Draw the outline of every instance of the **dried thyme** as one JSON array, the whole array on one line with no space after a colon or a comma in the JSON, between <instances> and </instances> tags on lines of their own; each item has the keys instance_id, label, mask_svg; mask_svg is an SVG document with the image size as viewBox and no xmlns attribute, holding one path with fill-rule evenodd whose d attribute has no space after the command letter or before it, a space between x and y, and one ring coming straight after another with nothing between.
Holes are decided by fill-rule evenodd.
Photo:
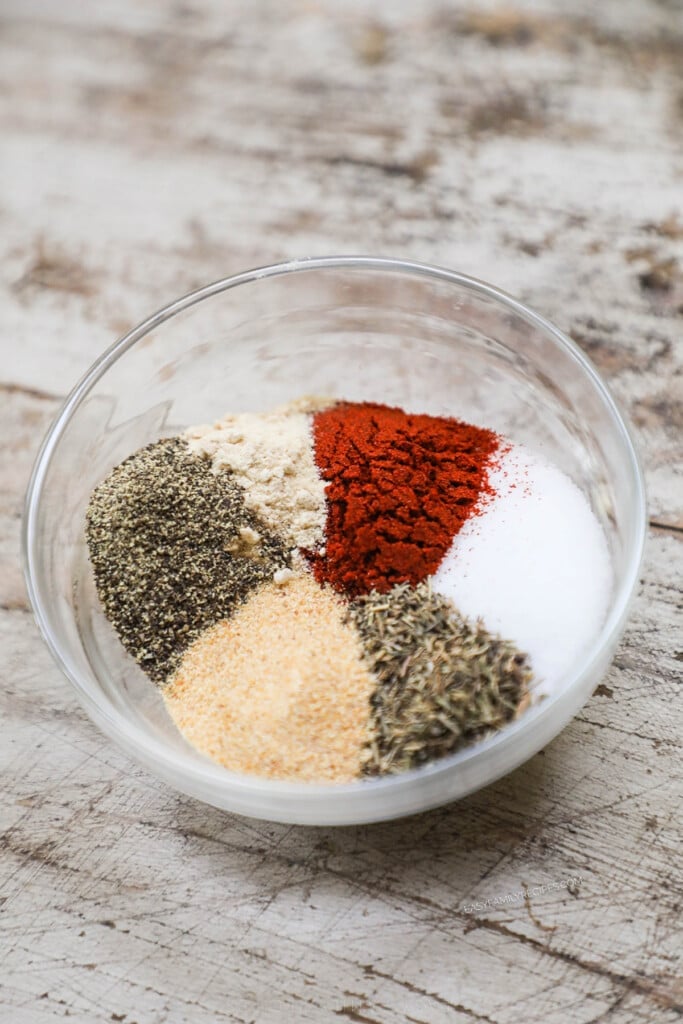
<instances>
[{"instance_id":1,"label":"dried thyme","mask_svg":"<svg viewBox=\"0 0 683 1024\"><path fill-rule=\"evenodd\" d=\"M272 578L275 572L287 567L290 561L283 543L269 532L256 515L245 506L243 490L229 473L213 474L209 460L190 454L184 440L170 437L143 448L117 466L92 494L86 517L86 535L97 591L107 616L127 649L155 682L162 683L176 666L184 650L203 630L229 615L257 585Z\"/></svg>"},{"instance_id":2,"label":"dried thyme","mask_svg":"<svg viewBox=\"0 0 683 1024\"><path fill-rule=\"evenodd\" d=\"M349 611L363 641L365 660L379 683L371 699L371 723L373 735L366 748L363 772L367 775L393 773L418 766L452 752L511 721L527 702L531 673L526 655L511 643L486 631L481 623L472 624L459 615L450 601L433 593L427 581L414 588L404 583L383 594L371 593L356 600Z\"/></svg>"}]
</instances>

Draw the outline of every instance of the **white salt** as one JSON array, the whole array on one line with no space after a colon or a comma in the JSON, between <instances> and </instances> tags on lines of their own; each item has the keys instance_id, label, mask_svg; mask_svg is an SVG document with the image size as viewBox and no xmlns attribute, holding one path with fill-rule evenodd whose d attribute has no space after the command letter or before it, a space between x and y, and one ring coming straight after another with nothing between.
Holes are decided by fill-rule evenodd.
<instances>
[{"instance_id":1,"label":"white salt","mask_svg":"<svg viewBox=\"0 0 683 1024\"><path fill-rule=\"evenodd\" d=\"M599 632L605 617L612 583L610 559L605 536L583 493L564 473L521 446L513 446L499 458L498 466L488 476L496 497L485 500L480 514L467 520L432 579L434 590L451 599L466 617L483 619L486 628L511 640L530 655L536 683L533 692L546 694L558 689Z\"/></svg>"}]
</instances>

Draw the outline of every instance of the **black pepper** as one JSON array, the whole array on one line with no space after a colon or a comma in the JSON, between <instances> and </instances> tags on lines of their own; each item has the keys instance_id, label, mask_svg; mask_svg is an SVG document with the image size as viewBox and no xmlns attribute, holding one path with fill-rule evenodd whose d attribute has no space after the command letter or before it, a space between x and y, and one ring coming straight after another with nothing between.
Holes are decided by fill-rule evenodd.
<instances>
[{"instance_id":1,"label":"black pepper","mask_svg":"<svg viewBox=\"0 0 683 1024\"><path fill-rule=\"evenodd\" d=\"M257 585L273 578L276 571L289 567L289 554L283 542L271 533L255 513L245 506L243 489L228 472L213 474L209 460L189 453L186 441L176 437L155 442L140 450L116 467L92 493L86 516L86 537L97 590L106 614L125 647L154 682L162 684L177 665L186 648L208 627L229 616Z\"/></svg>"}]
</instances>

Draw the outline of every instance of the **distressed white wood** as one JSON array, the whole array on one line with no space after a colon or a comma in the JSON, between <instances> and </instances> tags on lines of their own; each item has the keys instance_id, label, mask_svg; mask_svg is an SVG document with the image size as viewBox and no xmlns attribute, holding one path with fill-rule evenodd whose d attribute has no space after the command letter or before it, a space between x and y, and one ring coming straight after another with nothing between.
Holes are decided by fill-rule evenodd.
<instances>
[{"instance_id":1,"label":"distressed white wood","mask_svg":"<svg viewBox=\"0 0 683 1024\"><path fill-rule=\"evenodd\" d=\"M1 664L0 1004L13 1024L73 1019L91 1022L359 1022L641 1024L681 1019L681 801L681 384L683 303L683 13L677 0L518 3L361 2L231 3L209 0L156 3L5 0L0 11L0 232L1 274L0 654ZM572 334L593 358L634 423L648 473L652 526L639 596L613 667L584 710L553 744L510 777L459 804L402 822L341 830L292 828L231 817L176 795L127 760L95 731L44 649L27 609L18 556L21 501L35 449L63 395L106 344L156 306L207 280L289 255L360 251L425 259L482 276L529 301Z\"/></svg>"}]
</instances>

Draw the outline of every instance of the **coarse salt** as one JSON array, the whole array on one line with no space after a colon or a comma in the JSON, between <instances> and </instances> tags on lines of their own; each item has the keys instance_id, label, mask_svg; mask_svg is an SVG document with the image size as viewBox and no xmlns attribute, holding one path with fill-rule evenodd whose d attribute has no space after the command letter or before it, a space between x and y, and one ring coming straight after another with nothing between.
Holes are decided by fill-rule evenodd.
<instances>
[{"instance_id":1,"label":"coarse salt","mask_svg":"<svg viewBox=\"0 0 683 1024\"><path fill-rule=\"evenodd\" d=\"M510 639L530 655L535 678L534 693L538 695L556 691L587 650L603 626L612 584L611 565L605 535L584 494L562 471L517 444L501 452L488 480L496 496L484 501L478 513L464 524L432 579L434 590L450 598L465 617L482 618L488 629Z\"/></svg>"}]
</instances>

